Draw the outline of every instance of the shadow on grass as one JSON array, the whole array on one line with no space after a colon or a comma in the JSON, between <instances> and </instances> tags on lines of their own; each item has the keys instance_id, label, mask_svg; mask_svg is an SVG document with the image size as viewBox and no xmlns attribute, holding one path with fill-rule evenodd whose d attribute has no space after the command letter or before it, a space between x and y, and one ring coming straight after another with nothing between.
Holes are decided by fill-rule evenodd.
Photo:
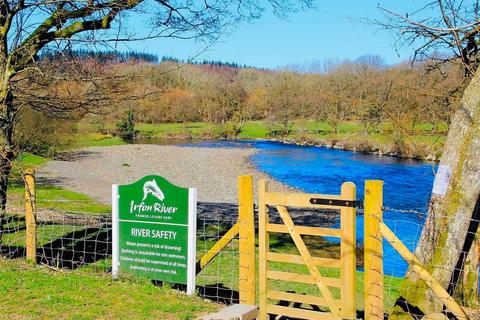
<instances>
[{"instance_id":1,"label":"shadow on grass","mask_svg":"<svg viewBox=\"0 0 480 320\"><path fill-rule=\"evenodd\" d=\"M223 283L216 283L214 284L200 285L196 287L197 294L201 297L217 303L221 303L227 305L235 304L239 303L239 293L238 291L225 286ZM183 284L173 284L172 288L182 291L186 291L187 286ZM157 286L162 286L164 282L156 280L152 280L152 283Z\"/></svg>"},{"instance_id":2,"label":"shadow on grass","mask_svg":"<svg viewBox=\"0 0 480 320\"><path fill-rule=\"evenodd\" d=\"M103 260L111 256L112 249L111 244L112 240L111 235L111 230L104 228L87 228L82 230L72 232L65 235L58 239L46 244L37 250L37 263L42 263L59 268L75 269L86 264L94 263L100 260Z\"/></svg>"},{"instance_id":3,"label":"shadow on grass","mask_svg":"<svg viewBox=\"0 0 480 320\"><path fill-rule=\"evenodd\" d=\"M37 249L36 253L37 259L37 263L44 264L57 268L75 269L85 265L93 263L110 257L112 249L111 244L111 228L87 228L68 233L59 238L45 244ZM24 246L1 246L1 255L12 259L19 258L25 258L26 254L26 250Z\"/></svg>"}]
</instances>

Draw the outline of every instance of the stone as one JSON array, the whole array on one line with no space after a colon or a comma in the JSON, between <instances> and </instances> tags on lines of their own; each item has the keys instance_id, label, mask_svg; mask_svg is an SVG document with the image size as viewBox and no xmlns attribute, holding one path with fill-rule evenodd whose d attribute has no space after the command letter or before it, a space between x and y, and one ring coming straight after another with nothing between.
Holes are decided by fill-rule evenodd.
<instances>
[{"instance_id":1,"label":"stone","mask_svg":"<svg viewBox=\"0 0 480 320\"><path fill-rule=\"evenodd\" d=\"M258 307L253 305L239 304L234 304L216 313L207 315L200 318L202 320L255 320L258 316Z\"/></svg>"}]
</instances>

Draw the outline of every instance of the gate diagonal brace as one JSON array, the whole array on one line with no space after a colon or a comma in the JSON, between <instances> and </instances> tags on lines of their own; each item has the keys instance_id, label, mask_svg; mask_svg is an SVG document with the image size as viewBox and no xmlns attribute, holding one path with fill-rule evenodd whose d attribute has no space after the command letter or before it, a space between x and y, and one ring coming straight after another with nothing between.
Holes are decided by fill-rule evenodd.
<instances>
[{"instance_id":1,"label":"gate diagonal brace","mask_svg":"<svg viewBox=\"0 0 480 320\"><path fill-rule=\"evenodd\" d=\"M293 240L305 263L316 283L331 312L334 319L341 320L340 313L340 307L335 303L330 291L327 286L323 283L321 274L314 263L311 255L302 238L295 228L295 225L288 212L286 208L282 206L277 206L277 209Z\"/></svg>"}]
</instances>

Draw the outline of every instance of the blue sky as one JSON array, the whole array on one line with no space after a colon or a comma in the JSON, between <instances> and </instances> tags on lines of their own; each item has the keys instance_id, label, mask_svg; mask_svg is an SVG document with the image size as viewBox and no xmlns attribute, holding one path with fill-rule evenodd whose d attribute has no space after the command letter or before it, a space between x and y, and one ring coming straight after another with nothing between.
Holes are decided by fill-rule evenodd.
<instances>
[{"instance_id":1,"label":"blue sky","mask_svg":"<svg viewBox=\"0 0 480 320\"><path fill-rule=\"evenodd\" d=\"M315 8L307 11L300 11L292 14L287 18L279 18L268 12L252 23L239 25L198 56L198 60L217 60L235 62L252 66L268 68L275 68L293 64L307 64L313 61L322 61L326 59L354 59L362 55L373 54L382 56L388 64L393 64L407 59L413 54L413 48L402 48L397 52L394 47L394 36L374 26L363 23L362 18L374 19L382 17L377 7L378 4L397 12L402 13L410 12L419 8L424 1L414 0L389 1L367 0L344 0L330 1L318 0ZM202 49L201 45L191 40L167 39L158 39L142 42L129 43L127 48L156 54L160 56L166 55L186 59L196 56Z\"/></svg>"}]
</instances>

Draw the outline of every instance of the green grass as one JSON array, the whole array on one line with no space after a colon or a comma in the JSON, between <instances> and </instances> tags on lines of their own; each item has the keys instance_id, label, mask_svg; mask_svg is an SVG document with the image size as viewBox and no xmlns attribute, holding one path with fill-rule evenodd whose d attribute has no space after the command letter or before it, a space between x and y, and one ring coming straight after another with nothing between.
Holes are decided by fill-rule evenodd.
<instances>
[{"instance_id":1,"label":"green grass","mask_svg":"<svg viewBox=\"0 0 480 320\"><path fill-rule=\"evenodd\" d=\"M40 210L46 210L66 212L75 212L89 214L110 214L111 210L109 205L105 205L98 202L88 196L43 182L37 180L36 188L37 208ZM25 188L22 173L27 168L37 168L49 161L51 159L26 153L18 158L15 162L14 168L11 175L8 191L8 202L10 208L22 209L23 205Z\"/></svg>"},{"instance_id":2,"label":"green grass","mask_svg":"<svg viewBox=\"0 0 480 320\"><path fill-rule=\"evenodd\" d=\"M1 317L5 319L171 319L194 319L200 315L217 310L219 306L196 297L189 297L175 290L155 287L148 281L141 279L130 279L112 280L110 275L104 275L94 274L80 270L74 271L53 272L45 268L32 266L18 260L0 260L0 303Z\"/></svg>"},{"instance_id":3,"label":"green grass","mask_svg":"<svg viewBox=\"0 0 480 320\"><path fill-rule=\"evenodd\" d=\"M201 122L194 123L162 123L152 124L140 123L136 125L136 129L142 134L147 137L158 138L165 138L189 135L194 138L200 138L205 134L212 131L218 130L222 126ZM301 134L307 134L313 137L318 137L328 139L340 139L345 138L353 134L358 135L364 132L362 124L357 121L346 121L340 124L338 129L338 133L334 135L332 127L325 122L316 122L312 120L308 120L304 122L298 121L293 122L291 128L291 132L288 136L292 137ZM279 131L283 128L278 124L273 127L266 121L249 121L243 126L238 138L243 139L266 138L270 137L270 131ZM416 133L411 135L413 137L419 135L428 136L432 136L432 129L433 125L428 123L419 123L414 129ZM380 142L390 135L394 125L388 122L381 125L382 133L371 134L372 137ZM438 133L433 137L439 137L444 136L447 130L446 124L440 124L438 127Z\"/></svg>"},{"instance_id":4,"label":"green grass","mask_svg":"<svg viewBox=\"0 0 480 320\"><path fill-rule=\"evenodd\" d=\"M239 275L238 270L239 259L238 254L238 240L233 240L197 277L197 286L214 288L208 295L213 297L219 293L214 289L220 284L233 290L238 290ZM338 245L316 237L308 237L304 239L313 256L338 258ZM274 280L269 280L269 287L282 292L290 291L300 294L319 295L319 289L314 285ZM38 240L40 246L61 237L70 232L80 230L78 226L43 226L39 228L39 236ZM65 271L62 275L72 275L76 281L82 281L80 277L87 277L88 282L91 276L98 276L99 272L107 270L112 263L109 259L98 261L80 268L81 272L75 271ZM402 279L397 277L385 276L385 307L390 309L398 295L398 290L401 285ZM271 251L293 254L299 254L291 240L283 237L271 237ZM309 273L305 265L271 262L268 269L305 274ZM364 273L356 271L356 306L358 310L363 310ZM13 234L4 235L5 244L13 246L24 246L25 232L21 231ZM209 239L197 238L197 260L201 257L206 251L214 245L216 239ZM323 276L334 278L340 278L339 270L334 268L320 267L319 270ZM50 290L58 294L64 295L63 291L67 290L62 282L51 281ZM35 296L37 290L35 286L23 288L25 297ZM219 234L214 225L206 232L212 235ZM333 288L332 293L335 298L339 298L339 292L338 288ZM0 278L2 278L5 266L0 262ZM9 276L22 279L23 275L13 273ZM4 285L0 279L0 294L3 289ZM35 277L41 283L47 279ZM67 315L74 319L75 313ZM61 281L68 281L68 276ZM102 282L102 274L98 280ZM73 297L75 292L69 293ZM86 272L93 275L85 275ZM258 261L256 266L258 270ZM37 268L33 272L37 272Z\"/></svg>"},{"instance_id":5,"label":"green grass","mask_svg":"<svg viewBox=\"0 0 480 320\"><path fill-rule=\"evenodd\" d=\"M433 123L419 123L410 129L410 133L395 137L394 130L398 126L391 122L385 122L379 125L379 132L373 132L365 133L363 125L360 121L344 121L338 127L338 132L334 133L332 126L323 121L306 120L306 121L297 120L290 123L289 127L290 133L283 135L283 127L277 123L273 126L271 122L261 120L245 122L239 133L235 135L232 123L222 124L215 124L203 122L168 123L137 123L135 128L142 138L163 139L221 139L225 138L246 139L269 139L274 137L325 145L341 143L345 149L366 150L380 150L384 153L402 154L410 157L425 158L429 155L440 156L445 141L448 128L447 123L441 123L437 125L436 131L433 131ZM94 134L90 133L79 136L77 145L81 147L92 146L105 146L122 144L126 143L118 138L110 135ZM110 123L109 128L113 127Z\"/></svg>"},{"instance_id":6,"label":"green grass","mask_svg":"<svg viewBox=\"0 0 480 320\"><path fill-rule=\"evenodd\" d=\"M19 284L13 290L22 292L23 296L15 298L29 303L32 296L37 303L37 286L49 286L47 294L57 295L61 297L68 296L65 303L70 303L70 299L78 294L80 300L85 301L91 298L89 292L76 293L76 283L83 282L88 289L97 290L95 286L87 285L90 280L100 284L105 277L98 273L109 269L112 260L107 259L86 265L76 271L68 271L57 273L47 273L54 277L59 275L63 278L48 279L43 269L28 267L34 275L28 274L35 279L35 284L27 285L28 279L24 280L23 269L19 269L21 273L14 273L6 274L5 268L9 269L9 264L0 260L0 295L8 285L6 280L1 280L4 276L18 279L11 281ZM214 288L206 295L215 296L219 293L214 289L220 284L233 290L238 290L239 274L238 240L234 240L223 250L216 257L197 277L197 286ZM317 237L305 237L304 239L313 256L338 258L339 252L337 245ZM279 291L320 296L319 290L315 285L275 280L269 280L269 287ZM79 230L82 228L70 226L54 226L48 225L39 227L38 238L39 246L59 238L70 232ZM387 309L393 306L403 279L397 277L385 276L385 305ZM271 237L271 250L275 252L298 254L297 250L288 237ZM304 265L271 262L268 269L304 274L310 274ZM358 310L363 310L364 272L356 271L356 299L355 303ZM24 230L11 234L4 235L4 244L12 246L24 246L25 233ZM197 261L210 248L215 244L215 239L209 239L197 238ZM340 274L338 269L325 267L320 267L319 270L324 277L339 278ZM21 311L39 317L43 316L36 311L37 305L30 305L30 309L26 308ZM75 307L66 316L70 319L76 319L77 315ZM206 230L208 234L215 235L219 232L213 226ZM335 298L339 298L340 293L338 288L332 288L332 294ZM109 314L112 318L127 311L122 309L114 311L119 313ZM110 293L101 291L99 298L108 297ZM73 292L68 291L68 285L63 282L72 282ZM152 286L147 282L140 279L135 283L142 283L146 286ZM152 309L146 307L145 313L141 313L140 318ZM115 286L117 282L109 281L109 286ZM137 290L134 284L130 290ZM163 292L158 292L161 300ZM149 292L157 289L144 289ZM99 315L104 312L98 308ZM2 301L0 297L0 309L2 306ZM182 318L189 318L186 316L178 316ZM55 302L60 306L62 302ZM137 314L131 315L135 319ZM11 314L16 316L24 314ZM47 305L47 311L51 306ZM258 260L256 266L258 270ZM20 286L25 282L25 286ZM54 296L54 300L59 298Z\"/></svg>"},{"instance_id":7,"label":"green grass","mask_svg":"<svg viewBox=\"0 0 480 320\"><path fill-rule=\"evenodd\" d=\"M137 124L135 128L143 135L147 137L156 138L183 137L200 137L206 134L209 130L213 130L216 126L202 122L188 123L171 123L151 124L141 123Z\"/></svg>"},{"instance_id":8,"label":"green grass","mask_svg":"<svg viewBox=\"0 0 480 320\"><path fill-rule=\"evenodd\" d=\"M32 168L38 167L44 164L49 161L49 159L45 157L40 156L29 153L24 153L17 158L15 162L15 165L23 168L30 167L34 167Z\"/></svg>"},{"instance_id":9,"label":"green grass","mask_svg":"<svg viewBox=\"0 0 480 320\"><path fill-rule=\"evenodd\" d=\"M239 138L244 139L267 138L269 134L269 130L265 123L258 121L253 121L246 123L241 132L239 136Z\"/></svg>"},{"instance_id":10,"label":"green grass","mask_svg":"<svg viewBox=\"0 0 480 320\"><path fill-rule=\"evenodd\" d=\"M39 185L37 191L37 204L39 208L54 210L95 214L110 214L111 210L110 206L99 203L87 196L76 192L46 184L44 185Z\"/></svg>"},{"instance_id":11,"label":"green grass","mask_svg":"<svg viewBox=\"0 0 480 320\"><path fill-rule=\"evenodd\" d=\"M93 134L83 134L78 136L76 146L79 147L84 147L105 146L109 146L126 144L126 142L121 139L122 138L111 136L113 135Z\"/></svg>"},{"instance_id":12,"label":"green grass","mask_svg":"<svg viewBox=\"0 0 480 320\"><path fill-rule=\"evenodd\" d=\"M36 168L46 163L50 159L43 157L26 153L20 156L16 161L9 182L8 195L8 207L9 215L14 217L13 222L8 224L4 225L5 230L18 228L17 232L4 234L2 238L3 245L14 246L25 246L24 213L24 194L25 190L22 172L27 168ZM111 211L110 206L99 203L90 197L85 195L48 184L37 180L36 189L36 203L38 211L47 211L71 213L110 215ZM40 246L60 238L65 235L83 228L65 225L43 225L38 227L38 245Z\"/></svg>"},{"instance_id":13,"label":"green grass","mask_svg":"<svg viewBox=\"0 0 480 320\"><path fill-rule=\"evenodd\" d=\"M111 213L110 206L102 204L85 195L58 187L47 184L37 183L36 187L37 205L38 210L46 210L66 212L92 214L107 214ZM8 193L9 201L10 205L17 207L21 206L23 202L24 189L22 181L17 181L10 186Z\"/></svg>"},{"instance_id":14,"label":"green grass","mask_svg":"<svg viewBox=\"0 0 480 320\"><path fill-rule=\"evenodd\" d=\"M99 203L90 197L80 193L68 190L43 182L37 180L36 188L37 208L42 209L72 212L78 212L90 214L109 214L111 211L110 206ZM24 184L21 174L25 168L37 168L49 161L51 159L26 153L18 158L15 163L15 167L10 178L10 183L8 191L8 197L9 203L15 206L23 206Z\"/></svg>"}]
</instances>

